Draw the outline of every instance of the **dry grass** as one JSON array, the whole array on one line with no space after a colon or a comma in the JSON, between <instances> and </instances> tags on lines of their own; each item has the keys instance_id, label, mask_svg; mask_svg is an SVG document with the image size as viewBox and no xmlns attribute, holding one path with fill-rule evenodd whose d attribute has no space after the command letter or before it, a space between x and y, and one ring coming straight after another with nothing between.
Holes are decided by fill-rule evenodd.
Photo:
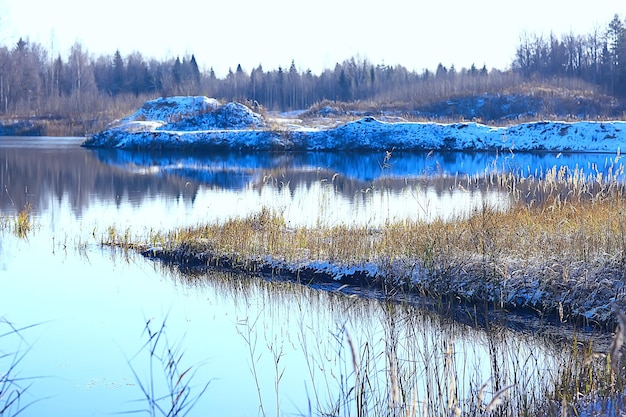
<instances>
[{"instance_id":1,"label":"dry grass","mask_svg":"<svg viewBox=\"0 0 626 417\"><path fill-rule=\"evenodd\" d=\"M183 366L184 349L180 343L172 343L167 336L167 316L160 325L152 323L152 319L146 319L143 333L147 340L139 351L127 361L142 395L138 401L146 403L145 409L124 412L120 414L131 414L146 413L153 417L160 416L174 417L179 416L186 416L198 403L206 392L212 380L210 380L199 386L191 385L199 367L193 365L189 366ZM148 377L141 376L131 362L140 355L148 358Z\"/></svg>"},{"instance_id":2,"label":"dry grass","mask_svg":"<svg viewBox=\"0 0 626 417\"><path fill-rule=\"evenodd\" d=\"M32 347L24 337L24 333L28 330L40 324L36 324L23 327L18 327L4 317L0 315L0 346L3 346L0 350L0 416L16 416L20 414L35 403L41 400L29 395L28 390L39 377L24 377L21 373L22 362L30 351Z\"/></svg>"},{"instance_id":3,"label":"dry grass","mask_svg":"<svg viewBox=\"0 0 626 417\"><path fill-rule=\"evenodd\" d=\"M368 274L370 279L388 288L419 291L434 298L455 297L472 302L488 302L501 307L534 309L544 314L559 314L561 321L584 318L603 324L615 323L610 306L613 302L622 308L626 307L625 273L626 269L626 214L625 186L615 179L554 169L541 178L496 174L458 181L457 189L476 190L496 189L506 192L511 203L509 209L501 212L485 204L469 216L448 220L394 222L379 228L350 226L289 228L282 216L267 209L243 219L233 219L222 224L208 224L151 236L150 242L143 245L132 244L129 235L119 236L113 228L102 243L144 249L152 246L152 255L192 266L221 266L254 272L281 269L301 274L316 265L325 264L328 279L338 274L332 267L350 268Z\"/></svg>"},{"instance_id":4,"label":"dry grass","mask_svg":"<svg viewBox=\"0 0 626 417\"><path fill-rule=\"evenodd\" d=\"M290 228L281 215L265 208L247 218L154 234L140 248L165 259L197 266L215 265L257 272L263 265L303 271L314 262L355 267L374 272L387 288L421 292L436 299L458 297L467 301L508 308L532 308L540 314L550 314L564 322L584 318L603 325L620 324L613 343L603 354L593 344L573 343L564 356L553 386L546 388L542 412L533 415L618 415L626 403L626 361L622 354L626 331L624 276L626 268L626 187L616 176L553 169L538 177L497 174L456 180L455 189L484 192L493 189L506 192L509 202L507 211L497 210L486 204L468 216L447 220L394 222L379 228L347 226L308 228ZM436 352L445 352L442 364L434 365L431 358L423 362L433 369L405 369L412 361L398 361L393 343L389 342L385 370L388 374L386 391L382 390L391 410L403 410L403 415L436 414L436 410L469 410L471 415L517 415L502 410L512 407L508 396L529 415L540 403L539 398L529 399L506 379L495 381L490 403L483 398L484 385L470 404L459 404L455 385L454 360L456 356L453 344L436 346ZM374 400L379 387L371 388L368 383L377 371L369 345L354 343L346 334L348 351L342 353L352 371L350 384L345 384L353 398L354 415L366 415L371 405L385 403ZM415 393L405 377L423 371L428 379L424 401L433 410L414 406ZM132 248L133 238L110 229L110 240ZM504 409L490 410L501 400L505 400ZM494 377L503 376L502 369L494 369ZM415 340L415 337L398 337L397 340ZM407 327L419 331L421 325Z\"/></svg>"},{"instance_id":5,"label":"dry grass","mask_svg":"<svg viewBox=\"0 0 626 417\"><path fill-rule=\"evenodd\" d=\"M26 237L33 227L33 223L31 215L31 207L28 203L17 215L14 220L14 232L18 237L22 238Z\"/></svg>"},{"instance_id":6,"label":"dry grass","mask_svg":"<svg viewBox=\"0 0 626 417\"><path fill-rule=\"evenodd\" d=\"M267 209L243 219L233 219L222 224L208 224L151 236L149 245L158 256L193 265L224 265L225 260L243 270L255 271L264 263L303 270L314 261L374 270L387 287L418 291L435 298L452 297L509 308L531 308L541 314L551 314L564 321L586 318L604 325L620 324L613 345L603 353L598 353L597 346L574 342L558 373L554 388L546 392L544 415L574 415L584 409L590 415L618 415L626 402L626 362L621 354L626 333L624 276L626 269L626 186L615 177L553 169L540 177L520 177L498 174L466 179L455 184L458 189L473 190L495 189L507 192L510 203L508 210L500 211L485 205L468 216L445 221L395 222L380 228L343 226L314 228L289 228L281 215ZM356 415L365 414L365 405L372 395L365 384L372 359L367 346L353 345L348 337L354 380L350 391L355 397ZM454 411L464 408L456 402L456 393L434 383L442 378L433 379L432 394L426 401ZM388 363L390 404L394 410L402 376L391 356ZM489 414L491 405L482 400L480 388L477 403L468 405L474 415ZM508 392L510 385L500 384L493 394L494 406ZM408 390L404 405L408 416L421 412L411 406L412 393ZM523 394L517 401L525 401Z\"/></svg>"},{"instance_id":7,"label":"dry grass","mask_svg":"<svg viewBox=\"0 0 626 417\"><path fill-rule=\"evenodd\" d=\"M31 215L32 209L31 205L27 203L16 215L8 216L3 216L0 212L0 232L10 230L19 238L27 238L30 232L35 225L35 223Z\"/></svg>"}]
</instances>

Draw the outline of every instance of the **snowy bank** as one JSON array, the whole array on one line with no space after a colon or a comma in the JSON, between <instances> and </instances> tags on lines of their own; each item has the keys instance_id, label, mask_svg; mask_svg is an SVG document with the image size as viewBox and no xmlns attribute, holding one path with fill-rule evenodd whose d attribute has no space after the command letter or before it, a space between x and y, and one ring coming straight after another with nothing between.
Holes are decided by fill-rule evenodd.
<instances>
[{"instance_id":1,"label":"snowy bank","mask_svg":"<svg viewBox=\"0 0 626 417\"><path fill-rule=\"evenodd\" d=\"M579 263L566 267L553 262L546 263L536 259L507 259L498 264L484 260L479 256L470 257L441 270L418 257L400 257L393 260L341 261L302 259L293 262L275 255L249 256L239 253L221 253L208 245L189 240L178 245L160 247L137 245L137 249L145 256L181 268L182 272L194 275L211 269L250 274L274 280L287 280L314 286L333 284L354 292L383 291L385 297L417 298L421 304L434 300L454 300L468 306L497 306L503 310L525 314L531 313L549 321L588 324L609 328L616 324L613 306L625 306L626 302L620 262L613 259L599 259L595 262ZM491 273L499 269L507 269L507 276L485 278L486 270ZM565 282L559 272L568 268L569 279Z\"/></svg>"},{"instance_id":2,"label":"snowy bank","mask_svg":"<svg viewBox=\"0 0 626 417\"><path fill-rule=\"evenodd\" d=\"M329 128L310 128L269 120L239 103L219 104L214 98L186 96L162 98L147 102L136 113L113 124L108 128L85 141L83 146L128 149L226 149L267 151L271 150L330 151L359 150L485 150L614 152L626 148L626 121L601 122L590 121L578 122L565 122L553 121L525 123L504 127L496 127L475 123L387 122L368 117Z\"/></svg>"}]
</instances>

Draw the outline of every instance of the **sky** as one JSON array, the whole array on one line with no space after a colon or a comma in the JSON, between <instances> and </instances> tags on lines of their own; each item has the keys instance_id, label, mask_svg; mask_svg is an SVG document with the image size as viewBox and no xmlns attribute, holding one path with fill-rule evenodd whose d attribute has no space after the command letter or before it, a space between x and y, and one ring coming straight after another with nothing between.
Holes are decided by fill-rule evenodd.
<instances>
[{"instance_id":1,"label":"sky","mask_svg":"<svg viewBox=\"0 0 626 417\"><path fill-rule=\"evenodd\" d=\"M82 0L0 0L0 45L13 46L20 37L41 44L55 55L67 56L72 45L79 41L92 56L111 55L118 49L124 56L138 51L146 58L164 59L194 55L202 71L213 67L219 78L240 65L248 72L261 64L266 71L289 66L293 60L300 71L309 69L318 74L351 57L367 59L374 64L402 65L411 70L435 69L440 62L446 67L469 68L472 64L505 70L509 67L522 37L526 34L547 36L552 32L558 36L568 33L586 35L596 28L605 29L616 13L625 21L626 3L622 0L530 0L512 2L500 0L310 0L114 0L86 2Z\"/></svg>"}]
</instances>

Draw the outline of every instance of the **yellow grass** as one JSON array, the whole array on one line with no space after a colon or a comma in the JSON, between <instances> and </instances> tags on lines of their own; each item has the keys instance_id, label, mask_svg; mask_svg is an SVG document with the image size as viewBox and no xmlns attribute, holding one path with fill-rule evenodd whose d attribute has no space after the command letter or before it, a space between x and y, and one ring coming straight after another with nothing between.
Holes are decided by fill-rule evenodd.
<instances>
[{"instance_id":1,"label":"yellow grass","mask_svg":"<svg viewBox=\"0 0 626 417\"><path fill-rule=\"evenodd\" d=\"M588 176L581 172L552 169L541 178L498 174L466 179L455 184L458 189L495 189L508 193L509 209L502 211L484 205L468 216L447 220L394 222L378 228L359 226L288 227L282 216L267 209L245 218L181 229L153 236L141 248L158 247L159 251L196 264L221 259L228 259L244 269L254 270L260 263L270 261L293 269L315 262L375 269L379 280L406 288L414 288L434 297L452 296L471 301L487 301L511 307L522 306L560 314L562 319L572 316L582 316L603 322L612 320L611 301L626 308L626 295L616 287L626 272L626 212L625 187L612 176L606 179L595 173ZM103 243L132 246L128 234L119 235L113 228ZM598 309L586 303L591 295L596 304L606 304ZM533 298L529 291L542 296Z\"/></svg>"},{"instance_id":2,"label":"yellow grass","mask_svg":"<svg viewBox=\"0 0 626 417\"><path fill-rule=\"evenodd\" d=\"M0 231L10 230L17 236L20 238L26 238L34 226L34 222L31 215L32 208L31 208L30 204L26 204L15 216L4 216L0 213Z\"/></svg>"}]
</instances>

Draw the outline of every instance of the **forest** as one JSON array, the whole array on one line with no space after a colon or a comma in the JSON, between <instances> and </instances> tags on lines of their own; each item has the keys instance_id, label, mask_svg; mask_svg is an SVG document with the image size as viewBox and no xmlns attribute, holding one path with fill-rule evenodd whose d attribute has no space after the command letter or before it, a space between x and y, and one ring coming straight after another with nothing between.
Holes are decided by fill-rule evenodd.
<instances>
[{"instance_id":1,"label":"forest","mask_svg":"<svg viewBox=\"0 0 626 417\"><path fill-rule=\"evenodd\" d=\"M193 54L166 60L148 59L138 51L123 57L118 50L111 55L92 56L84 45L77 43L72 46L67 56L53 56L40 44L21 39L15 45L0 47L0 118L26 118L70 121L81 125L85 131L99 128L102 122L124 115L150 98L172 95L205 95L225 101L238 101L257 105L265 109L285 111L308 108L324 101L356 103L369 107L391 107L415 109L455 97L467 97L485 94L532 94L546 90L578 96L608 97L621 103L626 97L626 22L617 14L605 27L595 29L592 33L555 35L522 34L510 68L500 69L472 66L468 68L447 67L441 64L433 71L426 69L419 72L399 65L393 66L370 62L367 58L351 57L317 75L307 69L301 70L293 60L289 66L266 70L261 66L247 70L238 65L223 78L217 78L212 68L200 70Z\"/></svg>"}]
</instances>

